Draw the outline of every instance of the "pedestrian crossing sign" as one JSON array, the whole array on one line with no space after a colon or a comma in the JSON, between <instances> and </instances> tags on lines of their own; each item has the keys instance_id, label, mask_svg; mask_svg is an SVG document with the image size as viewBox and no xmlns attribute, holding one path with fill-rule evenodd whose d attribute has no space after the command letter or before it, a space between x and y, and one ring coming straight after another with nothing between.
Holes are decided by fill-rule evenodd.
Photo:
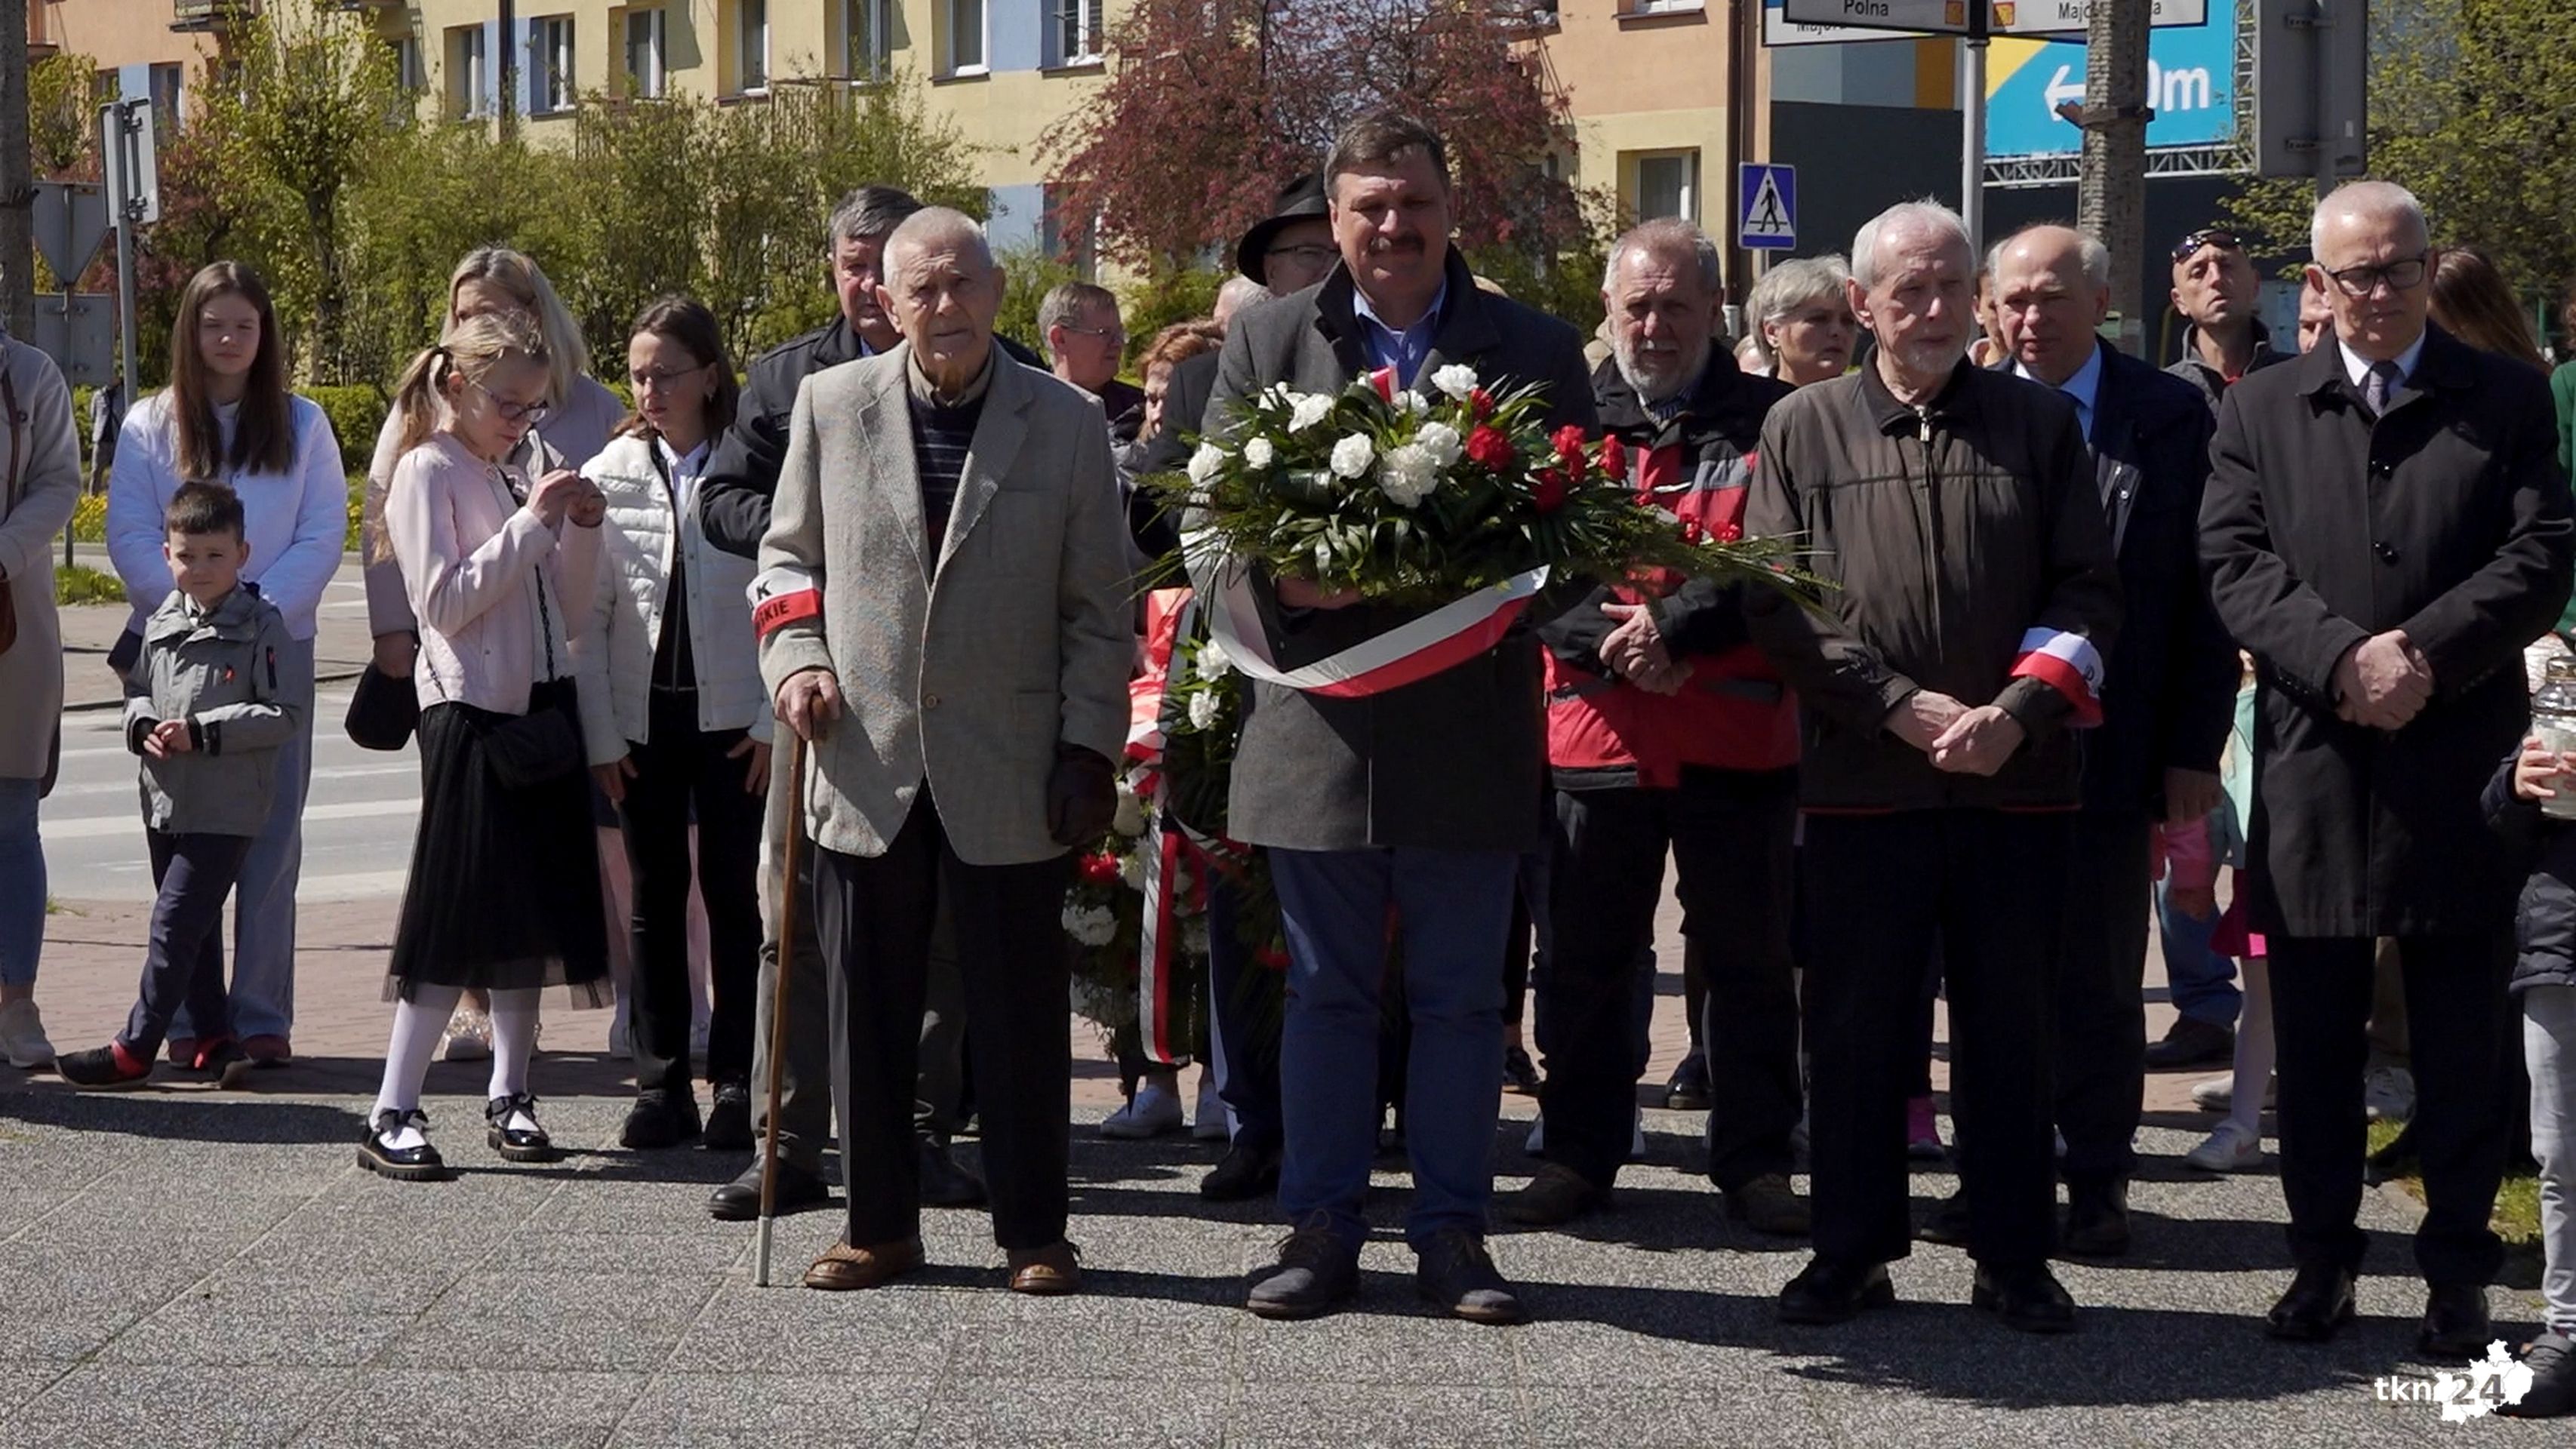
<instances>
[{"instance_id":1,"label":"pedestrian crossing sign","mask_svg":"<svg viewBox=\"0 0 2576 1449\"><path fill-rule=\"evenodd\" d=\"M1790 249L1796 246L1795 207L1795 170L1793 166L1747 163L1739 166L1739 245L1748 249Z\"/></svg>"}]
</instances>

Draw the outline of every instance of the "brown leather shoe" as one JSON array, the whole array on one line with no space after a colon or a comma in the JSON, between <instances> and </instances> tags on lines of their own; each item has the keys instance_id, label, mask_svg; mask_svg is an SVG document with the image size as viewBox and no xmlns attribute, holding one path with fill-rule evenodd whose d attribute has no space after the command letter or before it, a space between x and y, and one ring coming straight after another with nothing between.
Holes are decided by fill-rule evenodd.
<instances>
[{"instance_id":1,"label":"brown leather shoe","mask_svg":"<svg viewBox=\"0 0 2576 1449\"><path fill-rule=\"evenodd\" d=\"M875 1287L919 1267L925 1258L918 1237L856 1248L837 1242L812 1264L803 1279L805 1287L828 1291L848 1291Z\"/></svg>"},{"instance_id":2,"label":"brown leather shoe","mask_svg":"<svg viewBox=\"0 0 2576 1449\"><path fill-rule=\"evenodd\" d=\"M1069 1294L1079 1290L1081 1279L1077 1250L1069 1243L1059 1242L1042 1248L1010 1251L1007 1256L1009 1289L1016 1292L1045 1296Z\"/></svg>"}]
</instances>

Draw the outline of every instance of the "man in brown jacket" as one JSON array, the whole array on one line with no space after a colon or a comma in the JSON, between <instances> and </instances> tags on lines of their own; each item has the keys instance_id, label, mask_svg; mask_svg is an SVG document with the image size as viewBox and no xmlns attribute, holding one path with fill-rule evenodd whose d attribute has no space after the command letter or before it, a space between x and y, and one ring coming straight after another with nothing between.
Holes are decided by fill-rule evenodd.
<instances>
[{"instance_id":1,"label":"man in brown jacket","mask_svg":"<svg viewBox=\"0 0 2576 1449\"><path fill-rule=\"evenodd\" d=\"M1967 363L1975 253L1956 214L1925 201L1895 206L1861 228L1852 249L1851 305L1879 342L1873 362L1855 374L1802 389L1772 409L1762 433L1747 522L1753 533L1802 538L1835 586L1820 614L1773 596L1753 603L1752 631L1802 698L1812 1120L1814 1260L1780 1294L1779 1316L1789 1323L1835 1323L1894 1300L1885 1265L1910 1251L1903 1130L1917 993L1935 940L1947 970L1954 1054L1953 1099L1975 1126L1959 1140L1977 1270L1972 1300L2017 1329L2058 1333L2074 1327L2074 1304L2046 1266L2054 1225L2047 1039L2069 825L2079 802L2079 753L2069 728L2099 723L2101 669L2120 615L2118 577L2075 404L2056 390Z\"/></svg>"}]
</instances>

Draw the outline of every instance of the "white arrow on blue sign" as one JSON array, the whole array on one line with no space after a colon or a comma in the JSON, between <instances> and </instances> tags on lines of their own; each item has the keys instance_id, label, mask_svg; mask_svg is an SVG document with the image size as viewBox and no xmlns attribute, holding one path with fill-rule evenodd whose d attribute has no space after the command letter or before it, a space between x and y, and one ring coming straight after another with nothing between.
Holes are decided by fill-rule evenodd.
<instances>
[{"instance_id":1,"label":"white arrow on blue sign","mask_svg":"<svg viewBox=\"0 0 2576 1449\"><path fill-rule=\"evenodd\" d=\"M1795 205L1795 168L1787 165L1744 163L1739 166L1738 245L1748 249L1790 249L1796 246Z\"/></svg>"}]
</instances>

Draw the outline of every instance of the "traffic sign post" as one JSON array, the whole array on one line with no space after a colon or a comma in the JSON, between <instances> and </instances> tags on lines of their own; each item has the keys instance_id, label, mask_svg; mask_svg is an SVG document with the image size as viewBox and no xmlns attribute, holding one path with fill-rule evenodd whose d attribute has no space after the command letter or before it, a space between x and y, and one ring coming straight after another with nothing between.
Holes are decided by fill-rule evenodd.
<instances>
[{"instance_id":1,"label":"traffic sign post","mask_svg":"<svg viewBox=\"0 0 2576 1449\"><path fill-rule=\"evenodd\" d=\"M1794 166L1744 163L1739 166L1737 245L1749 250L1784 250L1796 247Z\"/></svg>"},{"instance_id":2,"label":"traffic sign post","mask_svg":"<svg viewBox=\"0 0 2576 1449\"><path fill-rule=\"evenodd\" d=\"M159 202L151 104L146 99L119 99L100 107L100 153L106 178L108 213L116 234L118 354L129 398L138 375L135 366L135 276L134 237L137 226L159 219Z\"/></svg>"}]
</instances>

